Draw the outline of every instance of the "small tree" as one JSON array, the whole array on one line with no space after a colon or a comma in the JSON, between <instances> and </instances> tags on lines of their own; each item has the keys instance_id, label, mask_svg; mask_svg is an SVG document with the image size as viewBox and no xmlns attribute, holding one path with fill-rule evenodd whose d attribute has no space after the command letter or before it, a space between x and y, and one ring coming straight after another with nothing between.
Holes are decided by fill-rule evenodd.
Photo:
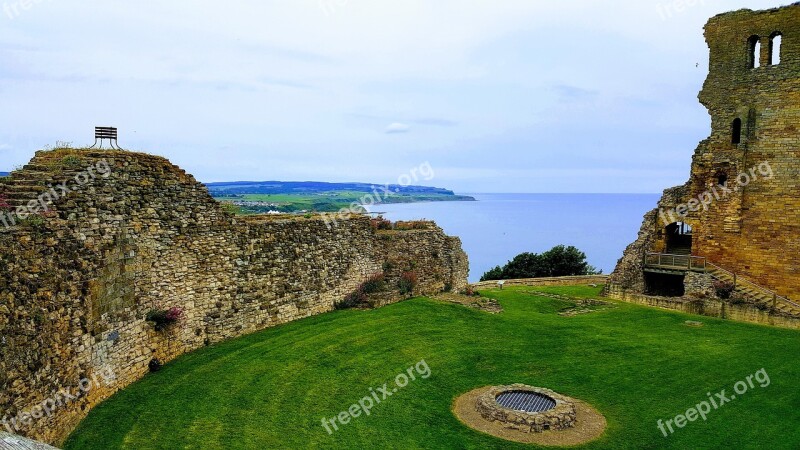
<instances>
[{"instance_id":1,"label":"small tree","mask_svg":"<svg viewBox=\"0 0 800 450\"><path fill-rule=\"evenodd\" d=\"M597 274L597 270L586 262L587 257L586 254L573 246L566 247L563 245L559 245L542 254L543 261L549 272L549 276L556 277L582 275L592 275Z\"/></svg>"},{"instance_id":2,"label":"small tree","mask_svg":"<svg viewBox=\"0 0 800 450\"><path fill-rule=\"evenodd\" d=\"M517 256L503 267L498 266L488 271L482 276L481 281L527 278L556 277L582 275L591 275L600 273L597 269L586 262L586 255L575 247L559 245L541 254L531 253L523 253Z\"/></svg>"},{"instance_id":3,"label":"small tree","mask_svg":"<svg viewBox=\"0 0 800 450\"><path fill-rule=\"evenodd\" d=\"M484 273L480 280L481 282L486 281L503 279L503 267L497 266Z\"/></svg>"}]
</instances>

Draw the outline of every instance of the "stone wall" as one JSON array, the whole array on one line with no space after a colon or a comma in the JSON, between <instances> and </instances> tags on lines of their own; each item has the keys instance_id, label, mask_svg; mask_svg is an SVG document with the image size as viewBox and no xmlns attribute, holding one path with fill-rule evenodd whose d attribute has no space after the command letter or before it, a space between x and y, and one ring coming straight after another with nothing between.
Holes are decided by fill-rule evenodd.
<instances>
[{"instance_id":1,"label":"stone wall","mask_svg":"<svg viewBox=\"0 0 800 450\"><path fill-rule=\"evenodd\" d=\"M649 296L634 292L625 291L617 286L610 286L606 293L609 298L642 305L725 319L742 322L773 326L790 329L800 329L800 318L774 313L760 309L752 305L744 304L734 304L713 298L695 298L667 297Z\"/></svg>"},{"instance_id":2,"label":"stone wall","mask_svg":"<svg viewBox=\"0 0 800 450\"><path fill-rule=\"evenodd\" d=\"M536 278L504 280L504 287L515 286L563 286L586 285L594 284L599 285L605 284L608 280L608 276L604 275L590 275L586 276L573 276ZM487 289L498 288L498 281L485 281L471 284L471 287L478 289Z\"/></svg>"},{"instance_id":3,"label":"stone wall","mask_svg":"<svg viewBox=\"0 0 800 450\"><path fill-rule=\"evenodd\" d=\"M204 186L162 157L127 152L62 149L37 153L35 159L0 185L0 191L12 206L23 205L43 194L60 194L47 209L21 221L2 216L11 227L0 226L0 411L6 424L20 434L55 444L61 442L94 405L146 374L153 358L164 362L198 348L269 327L329 311L364 280L377 273L385 273L390 287L404 271L414 271L419 280L414 294L429 294L467 287L468 261L458 238L447 236L431 222L426 229L407 231L375 231L368 217L353 215L329 230L322 217L234 217L209 196ZM151 309L183 308L181 322L165 331L158 331L144 318ZM25 414L44 412L35 406L51 398L64 399L64 391L81 394L37 418ZM384 293L384 303L401 300L399 293ZM94 380L90 389L80 390L80 380ZM56 187L68 180L70 193Z\"/></svg>"},{"instance_id":4,"label":"stone wall","mask_svg":"<svg viewBox=\"0 0 800 450\"><path fill-rule=\"evenodd\" d=\"M741 10L713 17L704 28L710 51L710 71L699 97L710 113L712 121L711 135L697 147L692 161L690 181L685 185L665 191L657 209L647 214L637 241L627 248L609 282L631 292L645 292L642 262L645 252L664 252L666 245L666 226L673 222L685 222L693 227L691 254L706 258L714 264L796 301L800 293L800 136L800 3L764 11ZM774 35L782 35L779 64L770 58ZM760 67L752 67L753 43L761 42ZM698 205L700 199L709 199L709 203Z\"/></svg>"}]
</instances>

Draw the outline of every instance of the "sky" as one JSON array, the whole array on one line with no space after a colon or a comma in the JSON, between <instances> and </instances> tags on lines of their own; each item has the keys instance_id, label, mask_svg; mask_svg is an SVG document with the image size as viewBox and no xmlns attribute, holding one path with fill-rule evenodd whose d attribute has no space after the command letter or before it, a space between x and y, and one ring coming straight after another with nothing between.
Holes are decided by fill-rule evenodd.
<instances>
[{"instance_id":1,"label":"sky","mask_svg":"<svg viewBox=\"0 0 800 450\"><path fill-rule=\"evenodd\" d=\"M35 151L62 141L79 147L93 143L93 126L116 126L123 148L164 156L202 181L266 180L395 183L426 163L434 169L435 178L418 183L452 189L461 193L655 193L687 181L694 147L709 134L710 116L696 98L709 68L703 26L712 15L741 8L764 9L790 3L761 0L569 0L278 0L242 1L0 0L0 172L26 163Z\"/></svg>"}]
</instances>

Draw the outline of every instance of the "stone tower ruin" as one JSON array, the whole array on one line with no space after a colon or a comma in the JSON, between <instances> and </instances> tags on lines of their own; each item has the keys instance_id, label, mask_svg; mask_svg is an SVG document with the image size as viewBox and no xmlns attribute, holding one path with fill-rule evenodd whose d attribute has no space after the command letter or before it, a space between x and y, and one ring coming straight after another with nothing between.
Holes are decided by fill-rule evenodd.
<instances>
[{"instance_id":1,"label":"stone tower ruin","mask_svg":"<svg viewBox=\"0 0 800 450\"><path fill-rule=\"evenodd\" d=\"M656 209L646 215L638 239L627 248L610 280L608 295L619 297L626 293L666 296L685 296L697 274L736 284L741 293L783 312L800 312L800 268L800 84L800 2L788 6L763 11L741 10L714 16L705 27L705 37L710 50L709 73L698 98L711 115L711 136L699 144L692 159L690 180L686 184L666 190Z\"/></svg>"}]
</instances>

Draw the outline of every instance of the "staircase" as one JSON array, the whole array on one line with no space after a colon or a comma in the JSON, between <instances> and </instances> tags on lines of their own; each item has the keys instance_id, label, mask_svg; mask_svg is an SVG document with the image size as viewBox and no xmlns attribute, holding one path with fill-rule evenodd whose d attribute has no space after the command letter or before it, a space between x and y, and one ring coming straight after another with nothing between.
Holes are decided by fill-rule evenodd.
<instances>
[{"instance_id":1,"label":"staircase","mask_svg":"<svg viewBox=\"0 0 800 450\"><path fill-rule=\"evenodd\" d=\"M644 270L650 272L679 274L691 271L710 274L714 279L734 284L736 293L757 303L796 317L800 317L800 304L793 301L722 268L713 264L703 257L698 257L682 254L646 253L643 263Z\"/></svg>"},{"instance_id":2,"label":"staircase","mask_svg":"<svg viewBox=\"0 0 800 450\"><path fill-rule=\"evenodd\" d=\"M22 168L13 172L7 177L0 178L0 203L7 205L6 211L0 210L0 213L6 212L11 213L15 212L18 207L26 207L32 201L39 203L39 197L49 191L63 180L70 180L81 170L58 168L40 162L27 164ZM64 192L55 187L55 196L52 200L61 200L64 196ZM55 209L54 204L48 203L48 209ZM12 221L16 222L20 219L14 216ZM51 198L52 194L48 194L45 199ZM10 222L9 217L5 220Z\"/></svg>"},{"instance_id":3,"label":"staircase","mask_svg":"<svg viewBox=\"0 0 800 450\"><path fill-rule=\"evenodd\" d=\"M733 284L735 287L735 292L756 302L794 316L800 316L800 304L794 302L770 290L751 282L736 275L709 262L706 262L707 272L715 279Z\"/></svg>"}]
</instances>

